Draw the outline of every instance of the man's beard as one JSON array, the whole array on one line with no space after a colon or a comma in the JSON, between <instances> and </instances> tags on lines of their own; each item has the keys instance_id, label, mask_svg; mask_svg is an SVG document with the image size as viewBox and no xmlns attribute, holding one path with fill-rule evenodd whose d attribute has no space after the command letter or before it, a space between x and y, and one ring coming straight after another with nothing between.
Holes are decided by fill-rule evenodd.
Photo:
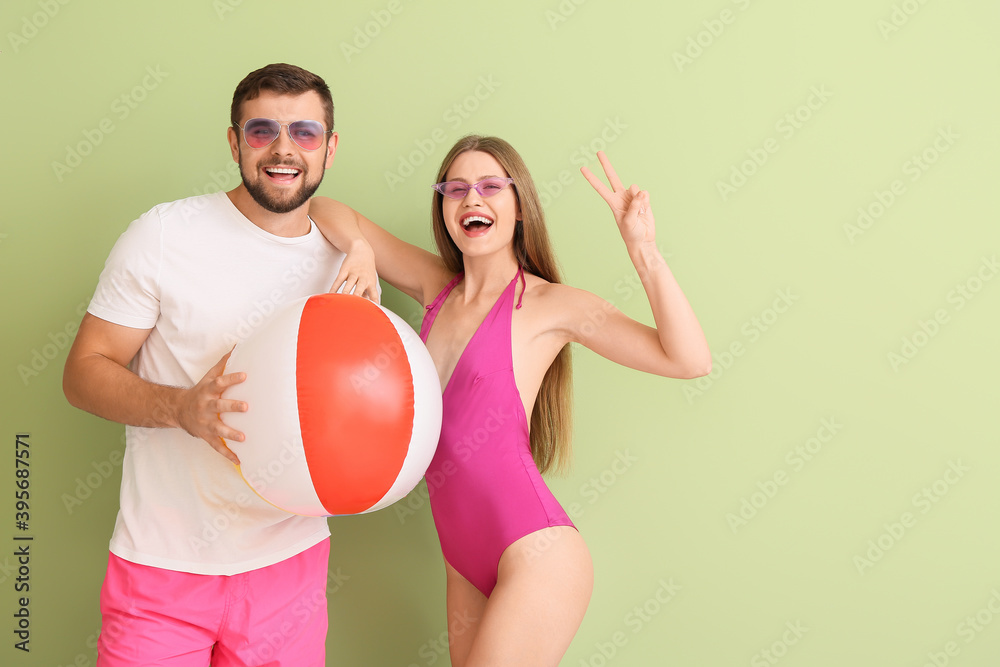
<instances>
[{"instance_id":1,"label":"man's beard","mask_svg":"<svg viewBox=\"0 0 1000 667\"><path fill-rule=\"evenodd\" d=\"M268 164L259 164L256 168L261 169L267 166L289 166L301 169L299 177L302 181L297 191L288 192L284 198L277 198L268 191L263 181L267 177L261 176L256 180L251 180L245 171L242 156L242 152L240 148L239 153L240 158L239 167L244 186L256 203L269 212L280 214L291 212L306 203L312 196L318 188L322 181L324 173L320 170L319 176L315 182L309 182L306 178L307 173L304 167L297 165L284 165L280 163Z\"/></svg>"}]
</instances>

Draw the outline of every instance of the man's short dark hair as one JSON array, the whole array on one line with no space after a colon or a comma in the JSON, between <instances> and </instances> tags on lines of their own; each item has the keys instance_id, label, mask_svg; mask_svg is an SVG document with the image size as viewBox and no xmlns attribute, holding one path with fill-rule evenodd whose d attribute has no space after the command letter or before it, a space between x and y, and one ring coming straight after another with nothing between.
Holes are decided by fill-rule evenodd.
<instances>
[{"instance_id":1,"label":"man's short dark hair","mask_svg":"<svg viewBox=\"0 0 1000 667\"><path fill-rule=\"evenodd\" d=\"M240 82L234 93L231 109L231 121L234 127L240 127L243 101L257 98L264 91L287 95L298 95L313 91L318 93L323 103L325 114L324 122L327 130L334 130L334 105L329 87L321 77L299 67L282 63L268 65L249 74ZM282 119L286 120L300 120L298 119Z\"/></svg>"}]
</instances>

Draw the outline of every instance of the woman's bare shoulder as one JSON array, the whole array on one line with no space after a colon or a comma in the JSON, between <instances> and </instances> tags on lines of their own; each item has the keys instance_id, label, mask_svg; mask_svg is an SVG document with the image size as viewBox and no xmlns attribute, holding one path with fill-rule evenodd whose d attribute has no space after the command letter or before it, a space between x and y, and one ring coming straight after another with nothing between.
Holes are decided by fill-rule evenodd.
<instances>
[{"instance_id":1,"label":"woman's bare shoulder","mask_svg":"<svg viewBox=\"0 0 1000 667\"><path fill-rule=\"evenodd\" d=\"M571 306L581 301L586 301L597 297L589 292L563 283L554 283L532 274L525 273L525 277L527 286L526 293L547 307L557 307L561 303Z\"/></svg>"},{"instance_id":2,"label":"woman's bare shoulder","mask_svg":"<svg viewBox=\"0 0 1000 667\"><path fill-rule=\"evenodd\" d=\"M539 329L552 332L557 331L568 333L579 325L581 314L589 310L600 311L604 309L604 300L585 290L561 283L553 283L537 276L526 274L526 302L530 303L531 318Z\"/></svg>"}]
</instances>

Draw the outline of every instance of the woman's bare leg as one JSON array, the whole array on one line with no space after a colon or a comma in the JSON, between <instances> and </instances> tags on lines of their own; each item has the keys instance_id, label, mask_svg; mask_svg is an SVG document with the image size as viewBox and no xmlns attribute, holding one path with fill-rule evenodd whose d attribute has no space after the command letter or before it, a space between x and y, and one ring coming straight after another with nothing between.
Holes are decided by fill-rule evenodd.
<instances>
[{"instance_id":1,"label":"woman's bare leg","mask_svg":"<svg viewBox=\"0 0 1000 667\"><path fill-rule=\"evenodd\" d=\"M464 667L473 644L488 600L480 591L449 564L445 562L447 582L447 619L449 648L452 667Z\"/></svg>"},{"instance_id":2,"label":"woman's bare leg","mask_svg":"<svg viewBox=\"0 0 1000 667\"><path fill-rule=\"evenodd\" d=\"M498 573L498 583L484 607L475 632L468 632L472 641L466 652L464 636L457 638L463 642L461 661L453 663L458 667L529 666L549 667L558 665L581 623L591 596L593 584L593 569L589 552L580 534L572 527L562 526L543 529L524 537L508 547L501 558ZM449 624L453 612L449 608ZM456 644L451 643L454 656Z\"/></svg>"}]
</instances>

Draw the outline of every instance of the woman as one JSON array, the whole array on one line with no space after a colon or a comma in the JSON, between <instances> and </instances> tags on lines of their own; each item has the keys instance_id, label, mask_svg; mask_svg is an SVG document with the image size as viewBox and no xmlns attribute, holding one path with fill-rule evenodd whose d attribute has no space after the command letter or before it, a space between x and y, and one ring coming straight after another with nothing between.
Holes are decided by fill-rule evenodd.
<instances>
[{"instance_id":1,"label":"woman","mask_svg":"<svg viewBox=\"0 0 1000 667\"><path fill-rule=\"evenodd\" d=\"M426 307L421 335L437 367L443 389L444 415L441 440L428 474L431 504L445 559L450 652L453 666L558 664L580 624L591 594L593 575L588 548L538 474L564 461L569 449L570 342L576 342L619 364L669 377L693 378L710 372L710 351L695 315L655 245L655 228L647 192L623 186L604 154L597 154L613 189L609 189L584 167L581 172L610 206L650 302L657 328L633 321L598 296L560 284L536 189L523 161L507 142L493 137L466 136L443 159L433 198L433 229L440 257L401 241L343 205L324 198L314 199L309 212L325 235L338 247L361 246L358 230L372 246L379 275Z\"/></svg>"}]
</instances>

